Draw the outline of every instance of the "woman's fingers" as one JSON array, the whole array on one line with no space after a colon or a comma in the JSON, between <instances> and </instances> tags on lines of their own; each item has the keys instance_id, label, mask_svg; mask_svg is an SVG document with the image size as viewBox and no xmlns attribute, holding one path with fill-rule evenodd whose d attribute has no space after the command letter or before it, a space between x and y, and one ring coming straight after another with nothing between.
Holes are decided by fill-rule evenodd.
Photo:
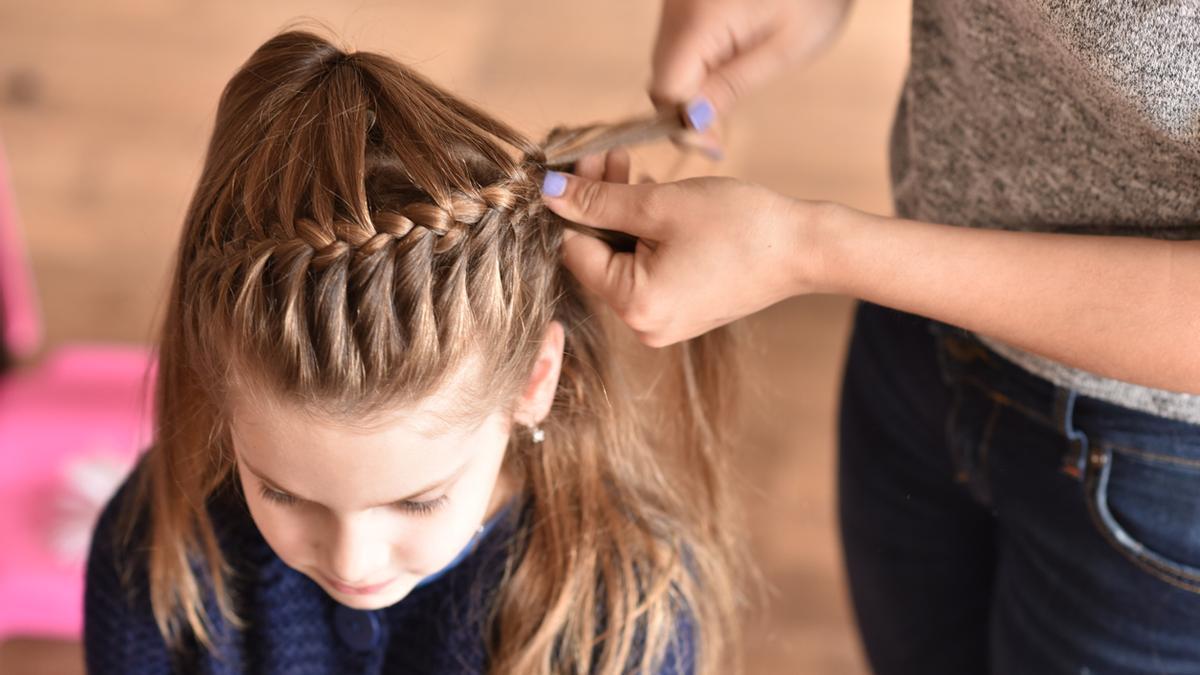
<instances>
[{"instance_id":1,"label":"woman's fingers","mask_svg":"<svg viewBox=\"0 0 1200 675\"><path fill-rule=\"evenodd\" d=\"M629 152L621 147L604 153L598 153L585 156L575 163L573 174L591 180L618 183L629 183L631 160Z\"/></svg>"},{"instance_id":2,"label":"woman's fingers","mask_svg":"<svg viewBox=\"0 0 1200 675\"><path fill-rule=\"evenodd\" d=\"M629 183L631 167L631 159L628 151L621 149L615 149L607 153L605 159L604 173L602 179L607 182L618 183Z\"/></svg>"},{"instance_id":3,"label":"woman's fingers","mask_svg":"<svg viewBox=\"0 0 1200 675\"><path fill-rule=\"evenodd\" d=\"M575 276L583 287L594 293L619 312L628 305L633 293L635 278L635 254L614 252L607 244L592 236L568 230L565 233L561 251L564 266Z\"/></svg>"},{"instance_id":4,"label":"woman's fingers","mask_svg":"<svg viewBox=\"0 0 1200 675\"><path fill-rule=\"evenodd\" d=\"M761 57L753 59L752 72L745 72L745 63L728 72L724 69L767 46L777 46L768 38L781 30L780 17L789 13L787 4L794 4L799 0L765 0L757 3L740 0L721 0L706 2L694 0L664 0L657 38L652 58L652 76L649 88L651 99L661 106L690 101L706 95L713 108L706 112L709 123L696 126L701 132L710 125L713 116L727 111L746 90L742 83L757 83L768 74L756 66L770 63ZM725 78L736 78L736 87L721 81Z\"/></svg>"},{"instance_id":5,"label":"woman's fingers","mask_svg":"<svg viewBox=\"0 0 1200 675\"><path fill-rule=\"evenodd\" d=\"M844 17L849 0L663 0L661 17L651 63L652 73L649 89L651 100L660 107L688 102L688 112L695 129L702 131L710 127L713 119L728 112L744 95L788 66L806 58L829 42ZM709 109L696 114L693 108L708 103Z\"/></svg>"},{"instance_id":6,"label":"woman's fingers","mask_svg":"<svg viewBox=\"0 0 1200 675\"><path fill-rule=\"evenodd\" d=\"M666 223L660 221L647 205L655 198L649 191L661 189L661 186L633 185L591 180L580 176L548 171L542 185L544 201L550 209L569 221L601 229L620 231L641 238L658 239Z\"/></svg>"},{"instance_id":7,"label":"woman's fingers","mask_svg":"<svg viewBox=\"0 0 1200 675\"><path fill-rule=\"evenodd\" d=\"M707 100L716 111L728 111L740 99L755 88L770 79L785 67L791 60L789 46L783 43L792 36L775 33L750 49L742 52L707 73L700 87L698 101Z\"/></svg>"},{"instance_id":8,"label":"woman's fingers","mask_svg":"<svg viewBox=\"0 0 1200 675\"><path fill-rule=\"evenodd\" d=\"M562 247L563 262L583 286L601 298L647 345L660 346L689 338L760 309L797 292L810 292L810 273L822 256L815 245L819 210L755 185L727 178L705 177L671 183L630 185L593 181L577 176L562 176L564 183L545 195L546 205L568 220L605 230L619 230L639 237L633 252L616 251L599 238L573 231L566 236Z\"/></svg>"},{"instance_id":9,"label":"woman's fingers","mask_svg":"<svg viewBox=\"0 0 1200 675\"><path fill-rule=\"evenodd\" d=\"M592 180L603 180L606 166L606 157L604 153L599 153L585 156L575 162L573 174Z\"/></svg>"}]
</instances>

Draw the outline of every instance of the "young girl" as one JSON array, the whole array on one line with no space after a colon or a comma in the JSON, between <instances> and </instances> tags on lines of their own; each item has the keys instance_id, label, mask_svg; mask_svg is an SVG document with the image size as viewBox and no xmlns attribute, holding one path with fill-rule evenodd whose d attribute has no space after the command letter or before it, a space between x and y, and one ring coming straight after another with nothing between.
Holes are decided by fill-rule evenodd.
<instances>
[{"instance_id":1,"label":"young girl","mask_svg":"<svg viewBox=\"0 0 1200 675\"><path fill-rule=\"evenodd\" d=\"M541 147L384 56L345 52L311 33L287 32L265 43L231 80L222 96L203 174L187 215L159 351L155 441L98 522L88 568L85 635L88 666L93 673L525 673L724 672L735 609L734 546L718 460L723 402L720 335L677 350L649 396L631 397L632 380L613 365L615 348L558 258L565 222L542 207L538 191L546 170L634 137L662 133L666 123L559 131Z\"/></svg>"}]
</instances>

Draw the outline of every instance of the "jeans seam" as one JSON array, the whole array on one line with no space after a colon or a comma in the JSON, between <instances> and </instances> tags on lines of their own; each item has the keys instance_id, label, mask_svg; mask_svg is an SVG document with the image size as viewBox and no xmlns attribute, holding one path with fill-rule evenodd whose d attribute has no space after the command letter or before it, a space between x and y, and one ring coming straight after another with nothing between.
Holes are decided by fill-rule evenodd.
<instances>
[{"instance_id":1,"label":"jeans seam","mask_svg":"<svg viewBox=\"0 0 1200 675\"><path fill-rule=\"evenodd\" d=\"M993 503L992 494L990 457L990 451L998 420L1006 405L1005 401L993 398L993 405L984 426L979 446L979 455L977 461L977 479L980 496L988 505Z\"/></svg>"},{"instance_id":2,"label":"jeans seam","mask_svg":"<svg viewBox=\"0 0 1200 675\"><path fill-rule=\"evenodd\" d=\"M1153 566L1124 547L1108 532L1107 528L1100 520L1093 506L1089 502L1089 512L1096 528L1100 531L1101 535L1110 545L1116 551L1140 569L1156 578L1177 588L1200 596L1200 584L1194 583L1177 578Z\"/></svg>"},{"instance_id":3,"label":"jeans seam","mask_svg":"<svg viewBox=\"0 0 1200 675\"><path fill-rule=\"evenodd\" d=\"M1135 447L1109 443L1103 445L1115 451L1133 457L1139 458L1147 461L1159 463L1166 463L1184 467L1200 469L1200 460L1177 457L1148 451Z\"/></svg>"},{"instance_id":4,"label":"jeans seam","mask_svg":"<svg viewBox=\"0 0 1200 675\"><path fill-rule=\"evenodd\" d=\"M962 382L980 389L984 394L993 400L1010 407L1037 422L1056 431L1061 432L1059 426L1055 424L1051 418L1020 402L997 391L984 381L976 377L967 375L958 375L958 379Z\"/></svg>"},{"instance_id":5,"label":"jeans seam","mask_svg":"<svg viewBox=\"0 0 1200 675\"><path fill-rule=\"evenodd\" d=\"M1176 570L1165 567L1153 559L1138 554L1118 539L1100 513L1099 500L1102 480L1100 473L1108 468L1111 463L1111 457L1102 462L1089 462L1091 469L1085 494L1089 514L1096 529L1112 548L1138 567L1158 579L1186 591L1200 595L1200 572L1193 573L1188 570ZM1179 567L1189 567L1180 563Z\"/></svg>"},{"instance_id":6,"label":"jeans seam","mask_svg":"<svg viewBox=\"0 0 1200 675\"><path fill-rule=\"evenodd\" d=\"M974 453L955 440L955 436L951 430L955 428L962 406L964 395L963 390L958 390L953 393L945 420L945 438L951 457L955 481L964 486L974 499L983 504L992 504L992 489L990 477L990 451L1000 415L1010 403L1005 397L991 396L987 398L992 405L983 424Z\"/></svg>"},{"instance_id":7,"label":"jeans seam","mask_svg":"<svg viewBox=\"0 0 1200 675\"><path fill-rule=\"evenodd\" d=\"M934 334L939 340L939 361L944 379L955 379L979 388L984 394L996 400L1001 401L1037 422L1059 431L1054 419L999 392L990 384L984 380L975 376L957 373L950 375L950 360L964 366L972 359L977 359L989 364L994 363L996 358L1002 358L985 345L979 342L973 337L960 344L961 338L944 334L934 329ZM969 352L969 357L963 356L963 352Z\"/></svg>"}]
</instances>

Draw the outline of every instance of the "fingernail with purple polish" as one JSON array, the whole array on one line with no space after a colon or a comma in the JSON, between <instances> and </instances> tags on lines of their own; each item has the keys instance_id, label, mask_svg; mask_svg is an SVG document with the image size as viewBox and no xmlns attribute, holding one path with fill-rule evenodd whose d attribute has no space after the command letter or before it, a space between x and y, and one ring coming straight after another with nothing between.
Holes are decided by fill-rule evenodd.
<instances>
[{"instance_id":1,"label":"fingernail with purple polish","mask_svg":"<svg viewBox=\"0 0 1200 675\"><path fill-rule=\"evenodd\" d=\"M544 177L542 188L543 194L550 197L558 197L564 194L566 188L567 182L566 176L559 172L553 171L547 171Z\"/></svg>"},{"instance_id":2,"label":"fingernail with purple polish","mask_svg":"<svg viewBox=\"0 0 1200 675\"><path fill-rule=\"evenodd\" d=\"M686 113L689 123L696 131L703 132L711 125L715 117L715 111L710 101L707 98L701 97L690 102L686 108Z\"/></svg>"}]
</instances>

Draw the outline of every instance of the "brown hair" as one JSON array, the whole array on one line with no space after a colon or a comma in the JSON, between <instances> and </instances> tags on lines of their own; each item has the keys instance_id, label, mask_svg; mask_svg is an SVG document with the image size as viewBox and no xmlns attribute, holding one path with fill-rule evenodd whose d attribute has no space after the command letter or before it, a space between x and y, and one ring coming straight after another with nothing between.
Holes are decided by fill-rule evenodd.
<instances>
[{"instance_id":1,"label":"brown hair","mask_svg":"<svg viewBox=\"0 0 1200 675\"><path fill-rule=\"evenodd\" d=\"M515 397L533 367L544 328L555 319L567 329L562 375L542 445L514 433L506 461L520 481L530 509L495 602L487 637L491 670L500 673L612 673L651 668L661 657L683 612L694 626L701 672L723 672L739 601L733 570L737 548L722 477L723 418L728 398L721 372L730 348L723 330L661 353L663 378L639 397L609 332L558 258L565 222L541 205L538 185L548 166L566 166L581 155L679 128L669 115L617 125L558 130L541 146L383 55L344 51L311 32L289 31L267 41L238 71L224 90L202 175L187 214L159 347L155 436L123 531L132 538L137 514L151 514L146 536L152 605L161 631L174 646L186 631L211 647L208 611L218 610L239 626L228 592L228 571L204 505L214 492L234 479L226 403L231 389L250 382L331 418L356 419L432 394L467 357L480 358L496 403ZM188 564L195 555L206 562L203 582Z\"/></svg>"}]
</instances>

